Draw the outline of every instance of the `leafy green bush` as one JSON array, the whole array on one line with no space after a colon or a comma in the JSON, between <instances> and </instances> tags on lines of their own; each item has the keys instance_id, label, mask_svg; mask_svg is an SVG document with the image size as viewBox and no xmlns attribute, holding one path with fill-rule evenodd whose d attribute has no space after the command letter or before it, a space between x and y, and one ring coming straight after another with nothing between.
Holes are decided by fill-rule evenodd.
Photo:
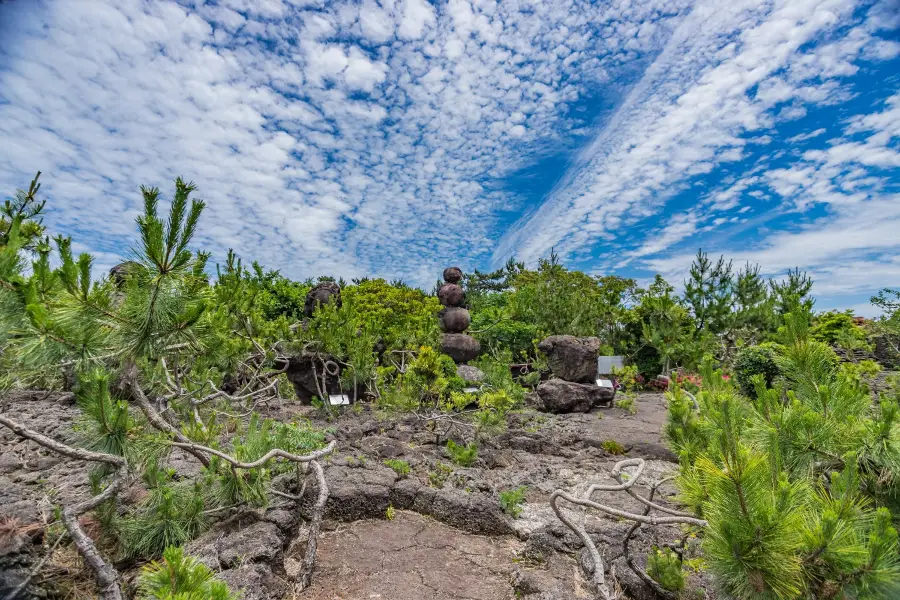
<instances>
[{"instance_id":1,"label":"leafy green bush","mask_svg":"<svg viewBox=\"0 0 900 600\"><path fill-rule=\"evenodd\" d=\"M162 555L162 560L153 562L143 568L138 579L138 600L238 600L238 596L231 593L226 584L216 579L212 571L207 567L193 558L185 555L183 549L178 547L167 547Z\"/></svg>"},{"instance_id":2,"label":"leafy green bush","mask_svg":"<svg viewBox=\"0 0 900 600\"><path fill-rule=\"evenodd\" d=\"M734 368L736 380L742 392L748 396L755 396L755 386L753 380L754 376L761 375L764 379L767 387L771 387L773 382L780 372L776 361L776 353L772 346L768 345L747 346L738 351L735 359Z\"/></svg>"},{"instance_id":3,"label":"leafy green bush","mask_svg":"<svg viewBox=\"0 0 900 600\"><path fill-rule=\"evenodd\" d=\"M853 349L866 345L866 332L854 322L852 311L831 311L819 314L814 319L814 323L809 332L810 337L814 340L823 342L833 346L840 346L849 349Z\"/></svg>"},{"instance_id":4,"label":"leafy green bush","mask_svg":"<svg viewBox=\"0 0 900 600\"><path fill-rule=\"evenodd\" d=\"M389 459L384 461L384 464L393 470L402 479L407 477L411 471L409 463L407 461L398 459Z\"/></svg>"},{"instance_id":5,"label":"leafy green bush","mask_svg":"<svg viewBox=\"0 0 900 600\"><path fill-rule=\"evenodd\" d=\"M654 545L647 557L647 574L665 589L672 592L680 592L684 589L685 583L685 576L683 571L680 557L672 549L668 548L660 549Z\"/></svg>"},{"instance_id":6,"label":"leafy green bush","mask_svg":"<svg viewBox=\"0 0 900 600\"><path fill-rule=\"evenodd\" d=\"M453 440L448 440L446 447L452 461L459 466L468 467L472 465L477 458L477 446L474 442L464 446L456 444Z\"/></svg>"},{"instance_id":7,"label":"leafy green bush","mask_svg":"<svg viewBox=\"0 0 900 600\"><path fill-rule=\"evenodd\" d=\"M522 512L522 505L525 499L526 487L522 486L514 489L501 491L499 495L501 508L507 514L516 519Z\"/></svg>"}]
</instances>

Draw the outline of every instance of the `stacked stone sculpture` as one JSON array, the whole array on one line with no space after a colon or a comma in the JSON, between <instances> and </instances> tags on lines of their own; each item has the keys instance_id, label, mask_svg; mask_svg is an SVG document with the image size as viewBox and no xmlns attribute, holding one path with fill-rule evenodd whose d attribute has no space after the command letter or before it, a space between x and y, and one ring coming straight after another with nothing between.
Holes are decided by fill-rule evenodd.
<instances>
[{"instance_id":1,"label":"stacked stone sculpture","mask_svg":"<svg viewBox=\"0 0 900 600\"><path fill-rule=\"evenodd\" d=\"M582 338L564 335L546 337L537 347L545 355L553 377L539 384L534 402L541 411L555 413L586 412L595 406L612 404L615 394L615 389L597 386L597 363L600 347L600 340L595 337L586 337Z\"/></svg>"},{"instance_id":2,"label":"stacked stone sculpture","mask_svg":"<svg viewBox=\"0 0 900 600\"><path fill-rule=\"evenodd\" d=\"M465 333L471 323L471 319L468 311L465 307L465 292L459 284L464 274L458 267L449 267L443 271L444 284L438 289L438 298L444 307L438 314L441 329L444 333L441 338L440 348L442 352L448 355L458 364L463 364L476 358L480 352L480 343L471 336Z\"/></svg>"}]
</instances>

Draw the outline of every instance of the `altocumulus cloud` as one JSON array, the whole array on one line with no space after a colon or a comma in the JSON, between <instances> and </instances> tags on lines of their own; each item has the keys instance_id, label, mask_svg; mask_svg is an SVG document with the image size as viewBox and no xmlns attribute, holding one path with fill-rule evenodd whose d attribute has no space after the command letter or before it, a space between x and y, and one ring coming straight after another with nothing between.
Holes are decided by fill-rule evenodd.
<instances>
[{"instance_id":1,"label":"altocumulus cloud","mask_svg":"<svg viewBox=\"0 0 900 600\"><path fill-rule=\"evenodd\" d=\"M0 186L8 194L41 168L53 211L47 220L53 229L69 232L106 267L125 253L133 237L133 219L140 209L139 183L158 185L168 192L176 174L195 180L209 205L198 241L220 259L228 247L292 276L377 274L427 285L447 262L484 267L514 254L531 262L555 248L584 268L640 274L654 268L678 278L696 245L740 255L775 271L796 264L813 269L826 293L853 294L900 280L897 196L898 1L854 2L849 0L580 2L575 0L487 1L365 0L361 1L233 0L219 1L59 0L0 4ZM532 195L509 185L513 175L531 169L550 185ZM568 153L553 171L537 170L541 158L562 148ZM877 94L864 85L866 72L893 68L894 75L880 76ZM836 231L842 241L826 252L814 249ZM837 111L826 126L814 119L825 109ZM858 264L871 265L871 276L859 275ZM509 220L511 210L527 216Z\"/></svg>"}]
</instances>

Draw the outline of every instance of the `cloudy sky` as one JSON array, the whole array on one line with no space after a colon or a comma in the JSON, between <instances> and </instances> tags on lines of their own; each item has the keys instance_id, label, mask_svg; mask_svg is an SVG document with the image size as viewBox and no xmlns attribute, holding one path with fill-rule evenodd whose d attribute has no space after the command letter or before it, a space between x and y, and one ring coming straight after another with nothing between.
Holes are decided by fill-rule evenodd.
<instances>
[{"instance_id":1,"label":"cloudy sky","mask_svg":"<svg viewBox=\"0 0 900 600\"><path fill-rule=\"evenodd\" d=\"M900 286L900 0L612 0L600 2L569 0L219 0L8 0L0 4L0 192L7 198L41 169L52 231L66 232L105 269L124 257L135 239L134 219L141 207L139 184L156 185L169 195L176 175L194 180L208 204L197 241L220 261L228 247L292 277L381 275L430 286L445 265L488 268L514 256L531 263L555 250L573 268L645 278L658 271L679 283L697 248L762 265L764 273L777 277L796 265L813 273L820 307L863 307L880 286Z\"/></svg>"}]
</instances>

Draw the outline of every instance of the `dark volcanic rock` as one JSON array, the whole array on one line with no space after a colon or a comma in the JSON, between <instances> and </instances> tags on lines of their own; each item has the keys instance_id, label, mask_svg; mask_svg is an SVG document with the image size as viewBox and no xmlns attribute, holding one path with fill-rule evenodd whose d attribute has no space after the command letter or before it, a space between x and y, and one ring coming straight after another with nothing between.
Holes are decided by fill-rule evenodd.
<instances>
[{"instance_id":1,"label":"dark volcanic rock","mask_svg":"<svg viewBox=\"0 0 900 600\"><path fill-rule=\"evenodd\" d=\"M221 529L214 528L187 545L187 552L212 569L227 569L251 562L270 561L281 552L283 537L277 525L266 521L259 521L247 527L240 528L230 533L224 533Z\"/></svg>"},{"instance_id":2,"label":"dark volcanic rock","mask_svg":"<svg viewBox=\"0 0 900 600\"><path fill-rule=\"evenodd\" d=\"M595 384L585 384L566 381L554 378L541 383L536 390L542 404L537 408L546 412L559 413L585 412L596 406L604 404L611 405L614 395L614 390L600 387Z\"/></svg>"},{"instance_id":3,"label":"dark volcanic rock","mask_svg":"<svg viewBox=\"0 0 900 600\"><path fill-rule=\"evenodd\" d=\"M480 346L479 342L469 335L457 333L448 333L441 336L441 351L450 356L456 363L463 363L476 359L480 352Z\"/></svg>"},{"instance_id":4,"label":"dark volcanic rock","mask_svg":"<svg viewBox=\"0 0 900 600\"><path fill-rule=\"evenodd\" d=\"M309 404L313 397L320 396L319 387L324 387L323 392L329 395L347 393L353 401L353 390L343 390L340 381L341 367L330 355L300 354L302 355L289 357L286 375L293 385L298 399L305 404ZM366 391L361 385L356 391L357 399ZM275 368L283 368L283 362L276 361ZM323 361L327 368L323 368Z\"/></svg>"},{"instance_id":5,"label":"dark volcanic rock","mask_svg":"<svg viewBox=\"0 0 900 600\"><path fill-rule=\"evenodd\" d=\"M342 305L340 288L335 282L322 282L313 287L307 294L305 301L304 312L307 317L312 317L316 308L333 301L335 302L338 308Z\"/></svg>"},{"instance_id":6,"label":"dark volcanic rock","mask_svg":"<svg viewBox=\"0 0 900 600\"><path fill-rule=\"evenodd\" d=\"M111 268L109 272L109 277L115 284L117 286L121 287L127 279L127 277L142 267L139 263L132 261L126 261Z\"/></svg>"},{"instance_id":7,"label":"dark volcanic rock","mask_svg":"<svg viewBox=\"0 0 900 600\"><path fill-rule=\"evenodd\" d=\"M438 297L442 305L446 307L458 307L463 306L465 299L465 293L461 286L454 283L445 283L438 289Z\"/></svg>"},{"instance_id":8,"label":"dark volcanic rock","mask_svg":"<svg viewBox=\"0 0 900 600\"><path fill-rule=\"evenodd\" d=\"M580 338L573 336L563 335L549 336L538 344L538 349L547 356L547 360L553 375L561 379L572 382L593 383L597 375L597 362L600 346L600 339L593 337Z\"/></svg>"},{"instance_id":9,"label":"dark volcanic rock","mask_svg":"<svg viewBox=\"0 0 900 600\"><path fill-rule=\"evenodd\" d=\"M457 375L467 382L476 384L481 383L485 380L485 374L475 366L461 364L457 366Z\"/></svg>"},{"instance_id":10,"label":"dark volcanic rock","mask_svg":"<svg viewBox=\"0 0 900 600\"><path fill-rule=\"evenodd\" d=\"M443 278L445 282L450 283L457 283L463 279L463 273L460 268L456 267L447 267L443 272Z\"/></svg>"},{"instance_id":11,"label":"dark volcanic rock","mask_svg":"<svg viewBox=\"0 0 900 600\"><path fill-rule=\"evenodd\" d=\"M241 600L269 600L273 598L281 598L288 594L291 590L287 582L273 573L269 565L258 563L242 564L236 568L224 571L216 576L226 583L232 591L239 593Z\"/></svg>"},{"instance_id":12,"label":"dark volcanic rock","mask_svg":"<svg viewBox=\"0 0 900 600\"><path fill-rule=\"evenodd\" d=\"M446 333L462 333L468 328L471 322L469 311L463 308L455 307L444 307L438 314L441 330Z\"/></svg>"}]
</instances>

